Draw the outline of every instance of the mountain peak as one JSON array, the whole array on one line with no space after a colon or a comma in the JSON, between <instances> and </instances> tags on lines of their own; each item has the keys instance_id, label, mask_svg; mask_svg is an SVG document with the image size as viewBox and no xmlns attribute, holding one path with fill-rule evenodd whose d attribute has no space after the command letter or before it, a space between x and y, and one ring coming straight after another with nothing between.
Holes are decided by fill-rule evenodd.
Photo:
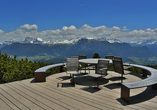
<instances>
[{"instance_id":1,"label":"mountain peak","mask_svg":"<svg viewBox=\"0 0 157 110\"><path fill-rule=\"evenodd\" d=\"M139 41L135 43L130 43L130 45L135 46L145 46L157 44L157 40L155 39L146 39L148 40Z\"/></svg>"}]
</instances>

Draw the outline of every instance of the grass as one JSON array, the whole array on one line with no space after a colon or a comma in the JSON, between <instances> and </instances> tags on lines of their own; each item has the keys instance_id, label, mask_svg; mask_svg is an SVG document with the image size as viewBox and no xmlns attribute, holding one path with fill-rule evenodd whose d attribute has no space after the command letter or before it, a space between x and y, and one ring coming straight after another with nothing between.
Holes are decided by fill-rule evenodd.
<instances>
[{"instance_id":1,"label":"grass","mask_svg":"<svg viewBox=\"0 0 157 110\"><path fill-rule=\"evenodd\" d=\"M131 63L142 65L156 65L157 63L156 64L157 60L157 57L141 58L133 57L128 57L128 58L133 61Z\"/></svg>"},{"instance_id":2,"label":"grass","mask_svg":"<svg viewBox=\"0 0 157 110\"><path fill-rule=\"evenodd\" d=\"M23 57L23 59L28 58L28 59L33 61L38 60L44 60L42 59L47 60L49 60L57 57L49 55L45 53L43 54L41 54L33 56L28 57L26 56L18 56L17 59L18 60L22 59Z\"/></svg>"}]
</instances>

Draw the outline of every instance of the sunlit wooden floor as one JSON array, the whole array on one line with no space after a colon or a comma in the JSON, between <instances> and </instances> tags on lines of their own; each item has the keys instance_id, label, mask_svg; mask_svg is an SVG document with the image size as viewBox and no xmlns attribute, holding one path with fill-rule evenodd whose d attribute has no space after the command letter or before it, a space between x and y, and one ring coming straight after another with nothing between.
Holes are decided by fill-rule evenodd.
<instances>
[{"instance_id":1,"label":"sunlit wooden floor","mask_svg":"<svg viewBox=\"0 0 157 110\"><path fill-rule=\"evenodd\" d=\"M69 109L73 110L77 109L84 110L94 110L101 109L105 110L112 109L126 109L124 110L133 109L138 109L143 110L145 109L150 110L148 109L153 110L157 109L157 90L151 89L151 87L148 87L136 89L131 89L131 104L128 104L120 98L120 84L119 86L120 80L120 74L118 74L112 71L109 71L108 74L103 81L100 81L100 84L103 89L95 89L94 87L97 83L94 81L90 81L88 76L86 75L79 74L75 76L75 82L76 82L75 86L71 85L70 83L70 79L69 77L65 72L56 74L46 77L46 82L36 83L34 82L34 78L5 84L1 84L0 87L0 110L19 110L17 109L26 110L42 110L40 109L50 110L54 109L55 110L60 110ZM124 82L130 82L132 81L141 80L142 77L133 74L129 74L124 76L125 77ZM91 71L91 73L94 72L95 71Z\"/></svg>"}]
</instances>

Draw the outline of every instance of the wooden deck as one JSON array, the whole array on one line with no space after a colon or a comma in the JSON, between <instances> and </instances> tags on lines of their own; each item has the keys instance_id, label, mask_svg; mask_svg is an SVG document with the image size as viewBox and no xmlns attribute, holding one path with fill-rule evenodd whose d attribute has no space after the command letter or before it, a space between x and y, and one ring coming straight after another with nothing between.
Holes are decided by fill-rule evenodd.
<instances>
[{"instance_id":1,"label":"wooden deck","mask_svg":"<svg viewBox=\"0 0 157 110\"><path fill-rule=\"evenodd\" d=\"M120 75L112 71L108 71L109 75L104 78L107 80L101 81L100 80L100 85L104 88L100 90L93 88L97 83L93 81L88 80L89 76L78 74L80 75L75 76L75 82L78 83L74 86L70 84L70 80L68 75L65 72L56 74L46 77L46 82L36 83L34 82L34 78L10 83L2 84L0 86L0 110L20 110L18 109L27 110L62 110L67 109L76 110L80 109L81 110L95 110L100 109L107 110L114 109L137 110L135 109L142 110L153 110L157 109L157 90L151 89L151 87L146 87L137 89L133 89L131 92L131 104L128 104L120 98L120 85L117 83L120 83L120 78L119 80ZM142 77L140 75L128 74L129 75L124 75L125 79L122 81L127 82L141 80ZM95 71L91 71L91 73L93 72Z\"/></svg>"}]
</instances>

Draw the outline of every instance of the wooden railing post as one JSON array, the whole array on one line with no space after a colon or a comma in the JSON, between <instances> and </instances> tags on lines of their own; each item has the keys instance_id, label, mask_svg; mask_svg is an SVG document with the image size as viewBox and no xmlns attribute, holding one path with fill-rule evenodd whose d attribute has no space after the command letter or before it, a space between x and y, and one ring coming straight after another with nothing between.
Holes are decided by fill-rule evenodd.
<instances>
[{"instance_id":1,"label":"wooden railing post","mask_svg":"<svg viewBox=\"0 0 157 110\"><path fill-rule=\"evenodd\" d=\"M125 100L126 102L130 103L130 89L122 84L121 85L121 98Z\"/></svg>"},{"instance_id":2,"label":"wooden railing post","mask_svg":"<svg viewBox=\"0 0 157 110\"><path fill-rule=\"evenodd\" d=\"M143 77L147 77L147 71L144 69L142 69L143 75Z\"/></svg>"},{"instance_id":3,"label":"wooden railing post","mask_svg":"<svg viewBox=\"0 0 157 110\"><path fill-rule=\"evenodd\" d=\"M46 82L46 73L44 72L37 72L33 73L35 74L35 82Z\"/></svg>"},{"instance_id":4,"label":"wooden railing post","mask_svg":"<svg viewBox=\"0 0 157 110\"><path fill-rule=\"evenodd\" d=\"M60 66L60 72L63 72L63 66Z\"/></svg>"}]
</instances>

